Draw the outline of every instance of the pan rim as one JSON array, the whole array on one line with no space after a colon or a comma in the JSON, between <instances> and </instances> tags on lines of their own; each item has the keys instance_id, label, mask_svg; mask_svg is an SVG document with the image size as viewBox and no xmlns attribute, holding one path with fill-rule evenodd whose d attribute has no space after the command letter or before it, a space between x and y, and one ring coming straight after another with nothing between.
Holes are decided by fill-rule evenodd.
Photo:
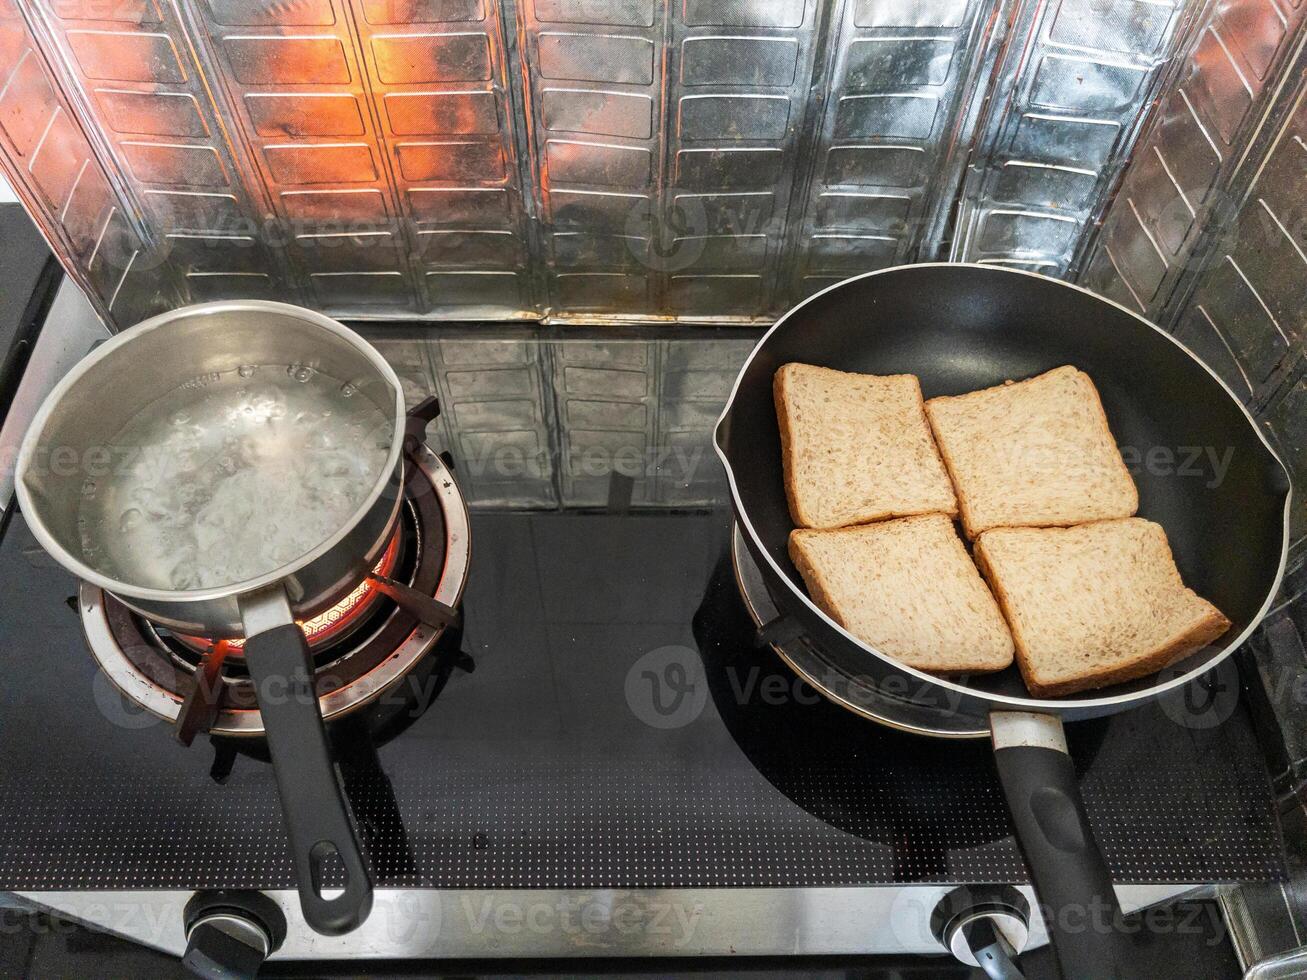
<instances>
[{"instance_id":1,"label":"pan rim","mask_svg":"<svg viewBox=\"0 0 1307 980\"><path fill-rule=\"evenodd\" d=\"M224 300L178 307L128 327L81 359L48 393L24 435L15 466L15 489L21 512L28 516L27 525L44 549L80 579L126 599L172 603L201 603L242 595L291 577L337 546L364 518L386 491L402 458L405 418L403 387L394 369L367 340L326 314L292 304L262 300ZM112 578L88 566L61 545L41 520L24 480L48 420L64 397L82 378L112 352L132 342L137 336L162 328L183 317L198 316L205 317L224 312L275 313L300 319L338 336L358 350L391 387L395 397L392 442L386 462L364 500L332 535L292 561L250 579L197 590L175 591L140 586ZM398 497L393 511L398 514Z\"/></svg>"},{"instance_id":2,"label":"pan rim","mask_svg":"<svg viewBox=\"0 0 1307 980\"><path fill-rule=\"evenodd\" d=\"M929 262L893 266L853 276L819 290L787 310L759 339L739 369L726 402L713 430L713 447L725 470L735 515L759 554L785 583L791 595L846 640L910 677L986 703L990 710L1020 709L1059 714L1096 709L1121 709L1146 702L1185 685L1219 665L1238 649L1261 623L1269 611L1282 584L1288 556L1292 497L1292 483L1285 465L1248 410L1223 379L1178 339L1135 311L1082 286L1023 269L977 263ZM1025 276L1071 289L1123 311L1173 344L1215 380L1239 409L1268 454L1285 476L1280 555L1274 580L1260 608L1247 627L1216 656L1175 677L1132 693L1105 697L1046 699L1014 696L990 692L918 670L857 639L818 607L778 564L760 538L743 506L733 468L722 445L721 430L734 406L745 373L767 341L794 314L827 293L864 279L904 270L934 268L966 268L983 270L987 273Z\"/></svg>"}]
</instances>

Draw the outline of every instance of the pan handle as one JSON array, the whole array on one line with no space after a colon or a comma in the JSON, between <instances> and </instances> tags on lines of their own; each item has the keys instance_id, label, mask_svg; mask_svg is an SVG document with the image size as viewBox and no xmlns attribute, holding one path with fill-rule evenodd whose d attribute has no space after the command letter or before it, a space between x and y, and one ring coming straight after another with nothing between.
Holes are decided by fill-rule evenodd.
<instances>
[{"instance_id":1,"label":"pan handle","mask_svg":"<svg viewBox=\"0 0 1307 980\"><path fill-rule=\"evenodd\" d=\"M1135 961L1132 938L1123 931L1120 911L1107 864L1092 832L1058 715L995 710L990 716L998 775L1015 826L1017 842L1028 866L1062 976L1088 980L1111 980L1130 976L1130 964Z\"/></svg>"},{"instance_id":2,"label":"pan handle","mask_svg":"<svg viewBox=\"0 0 1307 980\"><path fill-rule=\"evenodd\" d=\"M339 935L358 927L369 915L373 899L373 882L361 852L348 807L336 775L313 681L313 670L307 640L294 620L283 588L278 584L241 599L241 611L247 637L244 648L247 666L253 678L276 778L295 868L303 918L312 929L326 935ZM321 892L322 868L335 857L343 867L346 884L342 893L328 900Z\"/></svg>"}]
</instances>

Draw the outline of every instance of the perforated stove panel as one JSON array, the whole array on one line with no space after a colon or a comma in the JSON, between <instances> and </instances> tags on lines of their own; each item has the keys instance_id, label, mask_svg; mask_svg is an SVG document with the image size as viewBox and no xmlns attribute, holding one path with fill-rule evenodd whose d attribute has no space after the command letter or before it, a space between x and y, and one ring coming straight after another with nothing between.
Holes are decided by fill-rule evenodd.
<instances>
[{"instance_id":1,"label":"perforated stove panel","mask_svg":"<svg viewBox=\"0 0 1307 980\"><path fill-rule=\"evenodd\" d=\"M924 881L1025 881L1023 865L1008 832L1002 799L987 779L960 789L951 775L912 788L915 798L929 798L934 814L924 819L902 803L893 784L844 786L842 773L813 771L809 787L846 812L843 828L809 813L748 777L652 768L628 776L565 769L524 771L510 768L396 776L393 786L403 824L387 824L388 795L378 788L353 794L379 883L396 886L450 888L801 887ZM0 803L0 886L7 890L238 887L278 888L295 886L275 794L262 772L213 791L198 779L146 787L138 772L93 778L83 799L71 801L49 783L27 798ZM1191 781L1173 778L1133 782L1121 774L1085 790L1116 879L1131 882L1194 882L1264 880L1278 875L1277 838L1262 796L1233 785L1191 809L1176 806L1191 790ZM993 841L940 853L938 843L973 835Z\"/></svg>"},{"instance_id":2,"label":"perforated stove panel","mask_svg":"<svg viewBox=\"0 0 1307 980\"><path fill-rule=\"evenodd\" d=\"M777 659L757 653L725 554L730 522L723 513L647 516L482 514L473 520L473 569L466 600L467 644L475 671L454 670L429 711L373 752L364 726L337 728L346 782L380 883L442 888L788 887L926 881L1023 881L1024 874L984 741L946 742L886 730L825 703L798 686ZM8 681L0 687L0 890L293 886L272 771L266 763L241 756L226 785L209 780L207 746L182 749L165 726L127 710L84 650L76 617L63 602L73 583L47 561L18 517L0 542L0 594L24 594L24 603L0 602L0 659ZM1271 879L1280 873L1280 844L1271 795L1249 723L1241 708L1216 729L1183 728L1155 707L1069 730L1093 824L1121 882L1199 882ZM682 701L654 683L678 680Z\"/></svg>"}]
</instances>

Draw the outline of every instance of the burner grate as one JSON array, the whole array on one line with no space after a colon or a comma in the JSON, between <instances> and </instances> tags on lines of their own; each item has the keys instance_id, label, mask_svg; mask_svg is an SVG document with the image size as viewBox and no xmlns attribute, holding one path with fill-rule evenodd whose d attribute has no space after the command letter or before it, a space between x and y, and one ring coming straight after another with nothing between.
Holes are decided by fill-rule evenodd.
<instances>
[{"instance_id":1,"label":"burner grate","mask_svg":"<svg viewBox=\"0 0 1307 980\"><path fill-rule=\"evenodd\" d=\"M80 605L86 637L94 658L117 689L149 711L170 721L185 716L180 736L186 744L196 731L209 730L227 736L260 735L262 731L254 689L240 657L226 657L220 669L221 688L208 697L196 688L205 675L198 670L206 654L198 643L153 625L106 592L83 584ZM338 628L312 648L316 669L315 678L324 718L331 720L366 705L399 680L431 649L451 621L435 623L412 612L405 601L391 599L383 584L369 585L374 594L348 629ZM426 446L420 446L410 461L401 524L391 545L396 555L381 560L391 573L382 583L395 581L420 596L432 597L440 607L452 610L461 595L467 568L466 508L444 465ZM199 710L195 702L201 702L206 714L197 728L189 709Z\"/></svg>"},{"instance_id":2,"label":"burner grate","mask_svg":"<svg viewBox=\"0 0 1307 980\"><path fill-rule=\"evenodd\" d=\"M368 619L367 614L383 595L369 579L365 579L343 598L324 611L306 620L298 621L311 648L320 648L343 641ZM404 552L405 527L408 522L406 508L401 512L399 521L382 555L373 568L372 574L389 578L394 575L401 556ZM194 654L203 655L211 649L213 641L205 637L155 629L159 634L173 639ZM244 639L227 640L228 655L239 655L244 646ZM414 549L410 549L405 565L406 573L412 571Z\"/></svg>"}]
</instances>

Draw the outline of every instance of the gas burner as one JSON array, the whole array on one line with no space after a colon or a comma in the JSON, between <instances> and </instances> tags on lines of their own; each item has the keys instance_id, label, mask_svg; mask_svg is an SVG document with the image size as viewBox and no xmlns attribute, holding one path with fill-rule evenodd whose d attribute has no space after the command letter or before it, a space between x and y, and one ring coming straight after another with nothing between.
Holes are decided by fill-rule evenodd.
<instances>
[{"instance_id":1,"label":"gas burner","mask_svg":"<svg viewBox=\"0 0 1307 980\"><path fill-rule=\"evenodd\" d=\"M753 557L749 552L737 524L733 529L731 555L736 581L749 614L758 630L756 638L758 645L769 645L794 672L819 690L840 692L841 696L832 700L850 711L895 729L946 738L977 738L989 736L989 728L978 729L962 715L944 717L934 708L926 708L877 688L868 677L856 677L837 670L818 653L807 638L797 634L790 619L782 615L769 591Z\"/></svg>"},{"instance_id":2,"label":"gas burner","mask_svg":"<svg viewBox=\"0 0 1307 980\"><path fill-rule=\"evenodd\" d=\"M312 650L341 641L354 629L368 620L367 614L374 602L382 594L371 579L365 579L348 595L323 612L309 619L298 622ZM374 576L389 578L394 575L403 550L404 531L408 521L402 517L372 572ZM213 649L215 643L208 638L172 632L170 636L197 654L206 655ZM228 656L241 655L244 645L244 638L225 641Z\"/></svg>"},{"instance_id":3,"label":"gas burner","mask_svg":"<svg viewBox=\"0 0 1307 980\"><path fill-rule=\"evenodd\" d=\"M452 625L433 616L418 618L409 602L396 602L389 596L396 588L436 600L430 605L450 611L459 605L469 569L469 519L465 502L445 462L423 444L409 454L404 505L395 535L380 559L374 576L338 604L307 623L323 719L331 722L373 702L402 682ZM99 588L83 583L78 598L85 638L99 666L122 694L164 720L178 722L190 700L196 698L201 669L217 646L202 638L184 636L154 625ZM237 737L260 736L263 728L252 686L237 648L223 651L213 711L202 728L212 735Z\"/></svg>"}]
</instances>

